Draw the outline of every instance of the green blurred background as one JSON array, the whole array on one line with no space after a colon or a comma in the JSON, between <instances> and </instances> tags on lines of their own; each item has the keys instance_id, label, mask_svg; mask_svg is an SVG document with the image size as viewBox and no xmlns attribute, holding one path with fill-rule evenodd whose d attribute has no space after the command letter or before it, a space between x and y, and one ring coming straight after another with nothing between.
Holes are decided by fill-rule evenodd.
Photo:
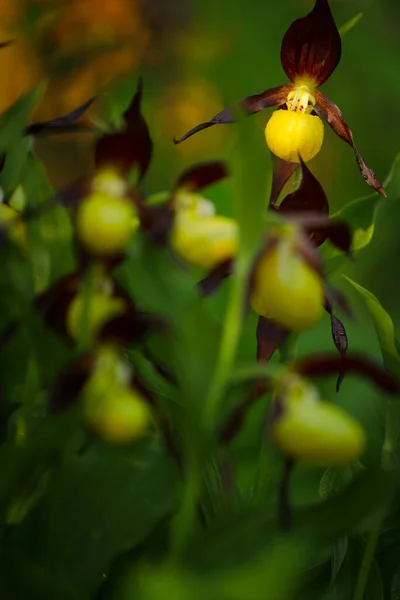
<instances>
[{"instance_id":1,"label":"green blurred background","mask_svg":"<svg viewBox=\"0 0 400 600\"><path fill-rule=\"evenodd\" d=\"M178 136L240 98L287 82L279 61L281 38L291 22L312 9L312 0L249 1L245 0L206 0L190 3L183 0L130 0L46 1L0 0L1 34L16 39L15 47L2 51L0 59L3 74L1 109L5 108L42 78L47 80L47 90L35 118L51 117L74 108L94 93L105 90L109 94L98 103L97 114L105 118L115 118L127 105L139 75L144 77L144 111L152 133L155 147L153 163L144 183L144 190L151 193L169 188L181 170L194 162L215 159L230 160L237 148L235 126L216 127L203 132L177 147L172 144L173 134ZM343 39L342 61L334 74L323 87L323 92L339 105L354 134L359 150L380 179L384 180L400 147L400 122L397 114L400 101L400 47L398 33L400 6L398 0L340 0L331 2L332 11L339 27L362 11L363 18ZM398 271L400 207L395 198L381 203L372 242L360 255L355 266L347 269L354 279L375 293L400 325L400 289ZM323 149L309 165L326 190L333 213L352 199L369 194L369 190L359 173L352 150L327 129ZM349 377L343 385L341 394L335 398L333 379L322 384L325 395L348 407L367 427L369 440L366 462L378 462L383 422L379 397L367 384ZM92 168L90 159L91 139L69 139L37 143L38 153L46 163L51 181L57 186L68 183ZM355 319L346 321L350 347L380 355L375 333L368 317L354 300ZM237 443L243 482L250 481L259 441L254 432L259 427L263 409L259 407ZM318 327L301 338L300 353L333 348L327 314ZM298 470L296 477L303 482L297 491L299 502L317 495L319 473L310 470ZM254 358L256 317L249 315L240 352L242 358ZM213 188L209 193L221 212L232 213L230 190L228 181ZM271 162L267 147L254 153L255 167L270 176ZM271 111L265 111L252 118L258 126L261 147L263 143L263 131ZM340 276L333 281L341 288L348 291ZM223 301L223 291L214 300L217 309ZM253 200L250 195L246 200L250 212Z\"/></svg>"}]
</instances>

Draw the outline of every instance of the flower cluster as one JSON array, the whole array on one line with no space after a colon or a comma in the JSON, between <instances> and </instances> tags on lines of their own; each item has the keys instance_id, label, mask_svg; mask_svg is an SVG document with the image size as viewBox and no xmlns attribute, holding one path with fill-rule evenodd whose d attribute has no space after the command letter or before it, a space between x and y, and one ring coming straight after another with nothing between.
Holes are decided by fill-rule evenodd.
<instances>
[{"instance_id":1,"label":"flower cluster","mask_svg":"<svg viewBox=\"0 0 400 600\"><path fill-rule=\"evenodd\" d=\"M71 218L75 267L34 298L34 306L45 322L79 356L62 371L51 392L50 409L55 413L77 405L88 432L109 442L130 443L156 429L180 468L185 466L184 452L175 433L176 425L167 407L156 400L139 369L132 368L125 349L142 354L157 374L174 390L181 390L179 372L168 365L168 349L161 358L148 340L154 332L164 332L174 327L167 317L136 303L136 294L127 291L119 277L130 268L128 259L135 260L135 246L143 240L149 250L160 249L178 272L191 272L196 278L198 296L203 301L237 271L241 225L234 219L218 214L214 204L204 196L204 189L228 176L228 168L220 161L200 163L180 174L171 191L146 197L141 184L148 170L153 149L149 128L141 111L142 81L123 116L123 128L110 127L99 133L82 120L94 97L67 116L29 125L22 133L24 137L92 129L96 136L93 152L94 172L58 191L49 201L31 211L17 210L8 198L0 207L1 229L7 244L28 248L24 225L43 211L64 207ZM362 374L388 393L399 393L399 384L389 374L366 359L349 355L346 328L334 313L339 308L349 311L344 297L330 285L318 247L328 241L338 251L349 255L353 238L348 223L329 216L329 204L323 188L305 164L319 152L323 141L323 119L353 148L363 177L374 190L385 196L383 187L358 153L352 134L337 107L317 90L331 74L340 60L341 42L327 0L316 0L314 9L307 16L294 22L284 36L281 53L282 65L290 83L244 99L241 106L251 115L269 106L279 106L266 125L266 143L274 155L274 176L262 241L247 275L243 312L253 310L257 315L257 361L266 364L292 335L313 328L325 310L330 316L335 352L296 360L270 379L260 376L250 394L228 414L218 415L216 439L226 444L237 434L251 405L268 390L273 392L268 421L272 440L290 463L298 459L325 466L346 464L359 458L365 449L365 434L360 424L336 404L323 401L307 377L336 374L338 391L346 371ZM177 143L212 125L233 122L233 112L227 108L212 119L190 130ZM282 199L284 184L298 167L302 178L297 188ZM2 338L3 346L18 327L18 323L11 323Z\"/></svg>"}]
</instances>

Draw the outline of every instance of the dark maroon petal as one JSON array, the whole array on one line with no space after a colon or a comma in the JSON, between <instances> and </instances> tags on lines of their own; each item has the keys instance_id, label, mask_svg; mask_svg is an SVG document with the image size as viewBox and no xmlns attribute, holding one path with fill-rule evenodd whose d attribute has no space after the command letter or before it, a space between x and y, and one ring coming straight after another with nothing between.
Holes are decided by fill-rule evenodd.
<instances>
[{"instance_id":1,"label":"dark maroon petal","mask_svg":"<svg viewBox=\"0 0 400 600\"><path fill-rule=\"evenodd\" d=\"M161 204L153 206L148 206L141 204L138 208L140 223L142 228L153 242L162 246L167 245L169 232L174 222L174 213L171 203L168 201Z\"/></svg>"},{"instance_id":2,"label":"dark maroon petal","mask_svg":"<svg viewBox=\"0 0 400 600\"><path fill-rule=\"evenodd\" d=\"M165 324L159 319L150 315L133 310L127 310L127 312L114 318L109 320L103 327L99 333L98 337L99 341L108 342L117 342L123 345L127 345L140 340L148 333L165 330Z\"/></svg>"},{"instance_id":3,"label":"dark maroon petal","mask_svg":"<svg viewBox=\"0 0 400 600\"><path fill-rule=\"evenodd\" d=\"M375 384L380 388L390 394L400 394L400 382L379 365L370 359L359 355L341 357L330 353L309 356L301 359L294 364L293 369L300 374L308 377L319 376L328 376L347 372L361 375Z\"/></svg>"},{"instance_id":4,"label":"dark maroon petal","mask_svg":"<svg viewBox=\"0 0 400 600\"><path fill-rule=\"evenodd\" d=\"M280 210L289 211L311 211L325 215L329 214L329 204L322 186L301 159L301 165L302 177L299 187L292 193L286 196L280 205Z\"/></svg>"},{"instance_id":5,"label":"dark maroon petal","mask_svg":"<svg viewBox=\"0 0 400 600\"><path fill-rule=\"evenodd\" d=\"M328 225L324 229L325 235L330 242L339 249L347 253L350 252L352 241L352 235L349 227L347 223L340 221L332 219Z\"/></svg>"},{"instance_id":6,"label":"dark maroon petal","mask_svg":"<svg viewBox=\"0 0 400 600\"><path fill-rule=\"evenodd\" d=\"M66 321L68 310L70 303L78 291L82 278L82 273L78 271L68 274L60 279L50 288L35 299L34 304L36 309L44 313L45 322L50 327L58 332L67 341L71 341L66 326Z\"/></svg>"},{"instance_id":7,"label":"dark maroon petal","mask_svg":"<svg viewBox=\"0 0 400 600\"><path fill-rule=\"evenodd\" d=\"M228 176L228 167L221 161L212 161L205 163L196 165L183 172L178 179L175 185L175 190L193 192L200 190L221 180Z\"/></svg>"},{"instance_id":8,"label":"dark maroon petal","mask_svg":"<svg viewBox=\"0 0 400 600\"><path fill-rule=\"evenodd\" d=\"M301 182L296 191L286 196L278 208L280 212L285 212L294 211L298 212L303 211L309 211L324 215L329 215L329 204L322 186L307 167L305 163L301 160L302 177ZM326 232L319 230L309 230L310 236L316 246L322 245L326 238Z\"/></svg>"},{"instance_id":9,"label":"dark maroon petal","mask_svg":"<svg viewBox=\"0 0 400 600\"><path fill-rule=\"evenodd\" d=\"M341 53L341 38L334 20L327 0L316 0L314 8L308 15L293 22L284 36L281 48L281 63L286 74L292 82L302 78L312 80L316 87L324 83L333 72L340 61Z\"/></svg>"},{"instance_id":10,"label":"dark maroon petal","mask_svg":"<svg viewBox=\"0 0 400 600\"><path fill-rule=\"evenodd\" d=\"M90 193L91 187L91 181L87 179L81 179L66 187L64 187L56 191L54 195L53 202L54 202L63 206L69 206L73 207L77 206L82 199Z\"/></svg>"},{"instance_id":11,"label":"dark maroon petal","mask_svg":"<svg viewBox=\"0 0 400 600\"><path fill-rule=\"evenodd\" d=\"M290 331L286 330L273 320L262 317L261 316L258 321L256 334L257 336L257 360L260 362L268 362L276 351L286 340L290 334Z\"/></svg>"},{"instance_id":12,"label":"dark maroon petal","mask_svg":"<svg viewBox=\"0 0 400 600\"><path fill-rule=\"evenodd\" d=\"M316 100L316 105L314 109L319 116L326 121L337 135L353 148L359 168L364 179L371 187L384 197L387 197L384 189L372 170L368 167L358 150L354 142L352 131L345 122L339 107L316 90L313 94Z\"/></svg>"},{"instance_id":13,"label":"dark maroon petal","mask_svg":"<svg viewBox=\"0 0 400 600\"><path fill-rule=\"evenodd\" d=\"M78 400L81 392L91 372L96 356L94 352L89 352L82 355L74 362L65 369L61 373L50 391L49 400L50 410L55 413L66 410L73 406Z\"/></svg>"},{"instance_id":14,"label":"dark maroon petal","mask_svg":"<svg viewBox=\"0 0 400 600\"><path fill-rule=\"evenodd\" d=\"M64 133L70 133L82 131L91 131L95 129L94 127L86 124L81 124L77 123L78 119L81 117L100 95L95 95L79 107L67 115L50 120L31 124L25 130L25 135L32 135L36 136L43 135L52 135Z\"/></svg>"},{"instance_id":15,"label":"dark maroon petal","mask_svg":"<svg viewBox=\"0 0 400 600\"><path fill-rule=\"evenodd\" d=\"M290 163L281 159L277 157L271 153L273 161L273 178L271 191L270 198L270 207L275 208L276 203L283 188L285 184L293 173L298 168L299 164L297 163Z\"/></svg>"},{"instance_id":16,"label":"dark maroon petal","mask_svg":"<svg viewBox=\"0 0 400 600\"><path fill-rule=\"evenodd\" d=\"M96 168L107 167L111 166L120 172L121 175L125 175L134 168L139 168L139 179L143 177L149 166L152 155L152 143L148 127L140 109L142 94L142 82L139 80L137 91L129 107L123 116L125 121L125 127L122 131L114 133L104 134L96 144L95 153L95 162Z\"/></svg>"},{"instance_id":17,"label":"dark maroon petal","mask_svg":"<svg viewBox=\"0 0 400 600\"><path fill-rule=\"evenodd\" d=\"M270 382L263 380L256 383L250 392L231 412L222 428L220 435L220 441L227 444L240 430L250 409L253 405L271 386ZM260 362L268 362L275 352L286 340L290 334L290 331L284 329L274 321L263 317L259 317L257 328L257 360Z\"/></svg>"},{"instance_id":18,"label":"dark maroon petal","mask_svg":"<svg viewBox=\"0 0 400 600\"><path fill-rule=\"evenodd\" d=\"M205 278L199 282L198 282L197 286L202 296L206 297L210 295L218 289L222 283L224 279L230 276L233 272L233 262L230 258L222 263L213 268Z\"/></svg>"},{"instance_id":19,"label":"dark maroon petal","mask_svg":"<svg viewBox=\"0 0 400 600\"><path fill-rule=\"evenodd\" d=\"M272 88L262 93L247 97L238 103L238 110L242 109L246 115L250 115L254 114L268 107L274 106L278 106L286 102L287 97L292 88L291 84ZM179 144L198 132L215 125L232 123L236 121L236 110L232 107L228 107L221 111L210 120L200 124L190 130L179 139L174 138L173 141L175 144Z\"/></svg>"},{"instance_id":20,"label":"dark maroon petal","mask_svg":"<svg viewBox=\"0 0 400 600\"><path fill-rule=\"evenodd\" d=\"M352 235L348 224L343 221L332 219L327 216L313 212L299 211L282 211L283 217L287 220L295 222L302 227L302 229L310 235L310 239L313 241L314 247L317 245L313 237L318 235L327 239L339 249L345 252L349 252L351 247L352 239ZM279 206L275 209L279 212Z\"/></svg>"}]
</instances>

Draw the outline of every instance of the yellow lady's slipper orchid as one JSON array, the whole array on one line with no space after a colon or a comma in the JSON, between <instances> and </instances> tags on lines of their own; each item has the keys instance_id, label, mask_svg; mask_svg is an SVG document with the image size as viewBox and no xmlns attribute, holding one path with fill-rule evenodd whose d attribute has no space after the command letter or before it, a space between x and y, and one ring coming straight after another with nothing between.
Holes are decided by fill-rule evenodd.
<instances>
[{"instance_id":1,"label":"yellow lady's slipper orchid","mask_svg":"<svg viewBox=\"0 0 400 600\"><path fill-rule=\"evenodd\" d=\"M207 268L211 268L218 264L235 256L238 248L238 226L235 220L221 215L216 215L214 205L197 194L183 194L176 197L176 210L170 240L171 246L176 254L192 265Z\"/></svg>"},{"instance_id":2,"label":"yellow lady's slipper orchid","mask_svg":"<svg viewBox=\"0 0 400 600\"><path fill-rule=\"evenodd\" d=\"M304 331L315 325L322 315L324 298L323 283L320 274L295 250L293 238L286 236L279 240L276 246L265 253L258 261L255 267L253 284L250 299L250 303L254 311L261 316L275 321L287 330L294 331Z\"/></svg>"},{"instance_id":3,"label":"yellow lady's slipper orchid","mask_svg":"<svg viewBox=\"0 0 400 600\"><path fill-rule=\"evenodd\" d=\"M239 103L245 114L252 115L266 108L276 106L280 108L273 114L266 128L266 140L271 151L283 160L296 163L309 160L321 149L323 138L322 118L342 140L352 147L362 176L371 187L386 197L386 193L375 174L366 164L355 144L351 130L344 120L340 108L323 95L318 89L331 75L339 63L341 56L341 38L330 9L328 0L315 0L314 8L308 15L293 22L283 37L281 48L281 64L290 82L247 97ZM174 139L174 143L179 144L198 132L215 125L232 123L236 121L235 111L228 107L221 111L209 120L199 124L178 139Z\"/></svg>"}]
</instances>

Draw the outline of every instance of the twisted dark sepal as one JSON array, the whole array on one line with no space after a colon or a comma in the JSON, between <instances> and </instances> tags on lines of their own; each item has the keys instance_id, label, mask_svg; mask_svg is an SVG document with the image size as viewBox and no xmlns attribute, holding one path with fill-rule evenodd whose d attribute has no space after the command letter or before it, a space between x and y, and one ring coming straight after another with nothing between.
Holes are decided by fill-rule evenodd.
<instances>
[{"instance_id":1,"label":"twisted dark sepal","mask_svg":"<svg viewBox=\"0 0 400 600\"><path fill-rule=\"evenodd\" d=\"M336 68L341 58L341 38L334 20L327 0L316 0L313 10L308 15L293 22L285 34L281 45L281 63L286 74L292 82L300 78L311 79L317 88L326 81Z\"/></svg>"},{"instance_id":2,"label":"twisted dark sepal","mask_svg":"<svg viewBox=\"0 0 400 600\"><path fill-rule=\"evenodd\" d=\"M262 93L246 97L238 103L238 110L242 110L247 115L252 115L268 107L275 106L279 106L285 103L288 95L291 90L291 85L284 85L269 89ZM173 138L174 144L179 144L198 132L215 125L232 123L236 121L235 111L232 107L228 107L218 113L208 121L202 123L191 129L179 139Z\"/></svg>"},{"instance_id":3,"label":"twisted dark sepal","mask_svg":"<svg viewBox=\"0 0 400 600\"><path fill-rule=\"evenodd\" d=\"M370 359L363 356L354 354L352 355L340 356L330 353L312 355L299 359L293 366L293 370L306 377L322 376L323 377L343 373L352 373L363 376L388 394L396 395L400 393L400 381L394 377L378 364Z\"/></svg>"},{"instance_id":4,"label":"twisted dark sepal","mask_svg":"<svg viewBox=\"0 0 400 600\"><path fill-rule=\"evenodd\" d=\"M342 322L333 314L331 314L331 326L332 336L335 346L339 353L342 359L345 357L348 347L348 340L346 331L344 326ZM339 373L336 385L336 391L338 392L344 378L345 373L343 371Z\"/></svg>"},{"instance_id":5,"label":"twisted dark sepal","mask_svg":"<svg viewBox=\"0 0 400 600\"><path fill-rule=\"evenodd\" d=\"M381 195L387 197L385 190L373 171L368 167L356 146L354 142L353 135L351 130L344 120L341 112L338 106L328 99L320 91L314 91L313 94L316 101L316 105L314 109L318 116L325 120L337 135L349 145L353 148L360 171L367 184Z\"/></svg>"},{"instance_id":6,"label":"twisted dark sepal","mask_svg":"<svg viewBox=\"0 0 400 600\"><path fill-rule=\"evenodd\" d=\"M122 131L113 133L107 133L102 136L96 144L95 153L95 162L96 168L113 166L122 175L127 175L133 168L137 168L139 172L139 179L140 181L148 169L152 155L152 142L147 124L141 112L140 108L142 96L142 81L140 78L137 89L130 105L123 116L125 123L125 127Z\"/></svg>"},{"instance_id":7,"label":"twisted dark sepal","mask_svg":"<svg viewBox=\"0 0 400 600\"><path fill-rule=\"evenodd\" d=\"M84 123L79 123L77 122L100 95L95 95L73 111L67 115L50 120L31 124L25 128L24 133L26 135L40 136L89 131L93 131L94 127Z\"/></svg>"}]
</instances>

